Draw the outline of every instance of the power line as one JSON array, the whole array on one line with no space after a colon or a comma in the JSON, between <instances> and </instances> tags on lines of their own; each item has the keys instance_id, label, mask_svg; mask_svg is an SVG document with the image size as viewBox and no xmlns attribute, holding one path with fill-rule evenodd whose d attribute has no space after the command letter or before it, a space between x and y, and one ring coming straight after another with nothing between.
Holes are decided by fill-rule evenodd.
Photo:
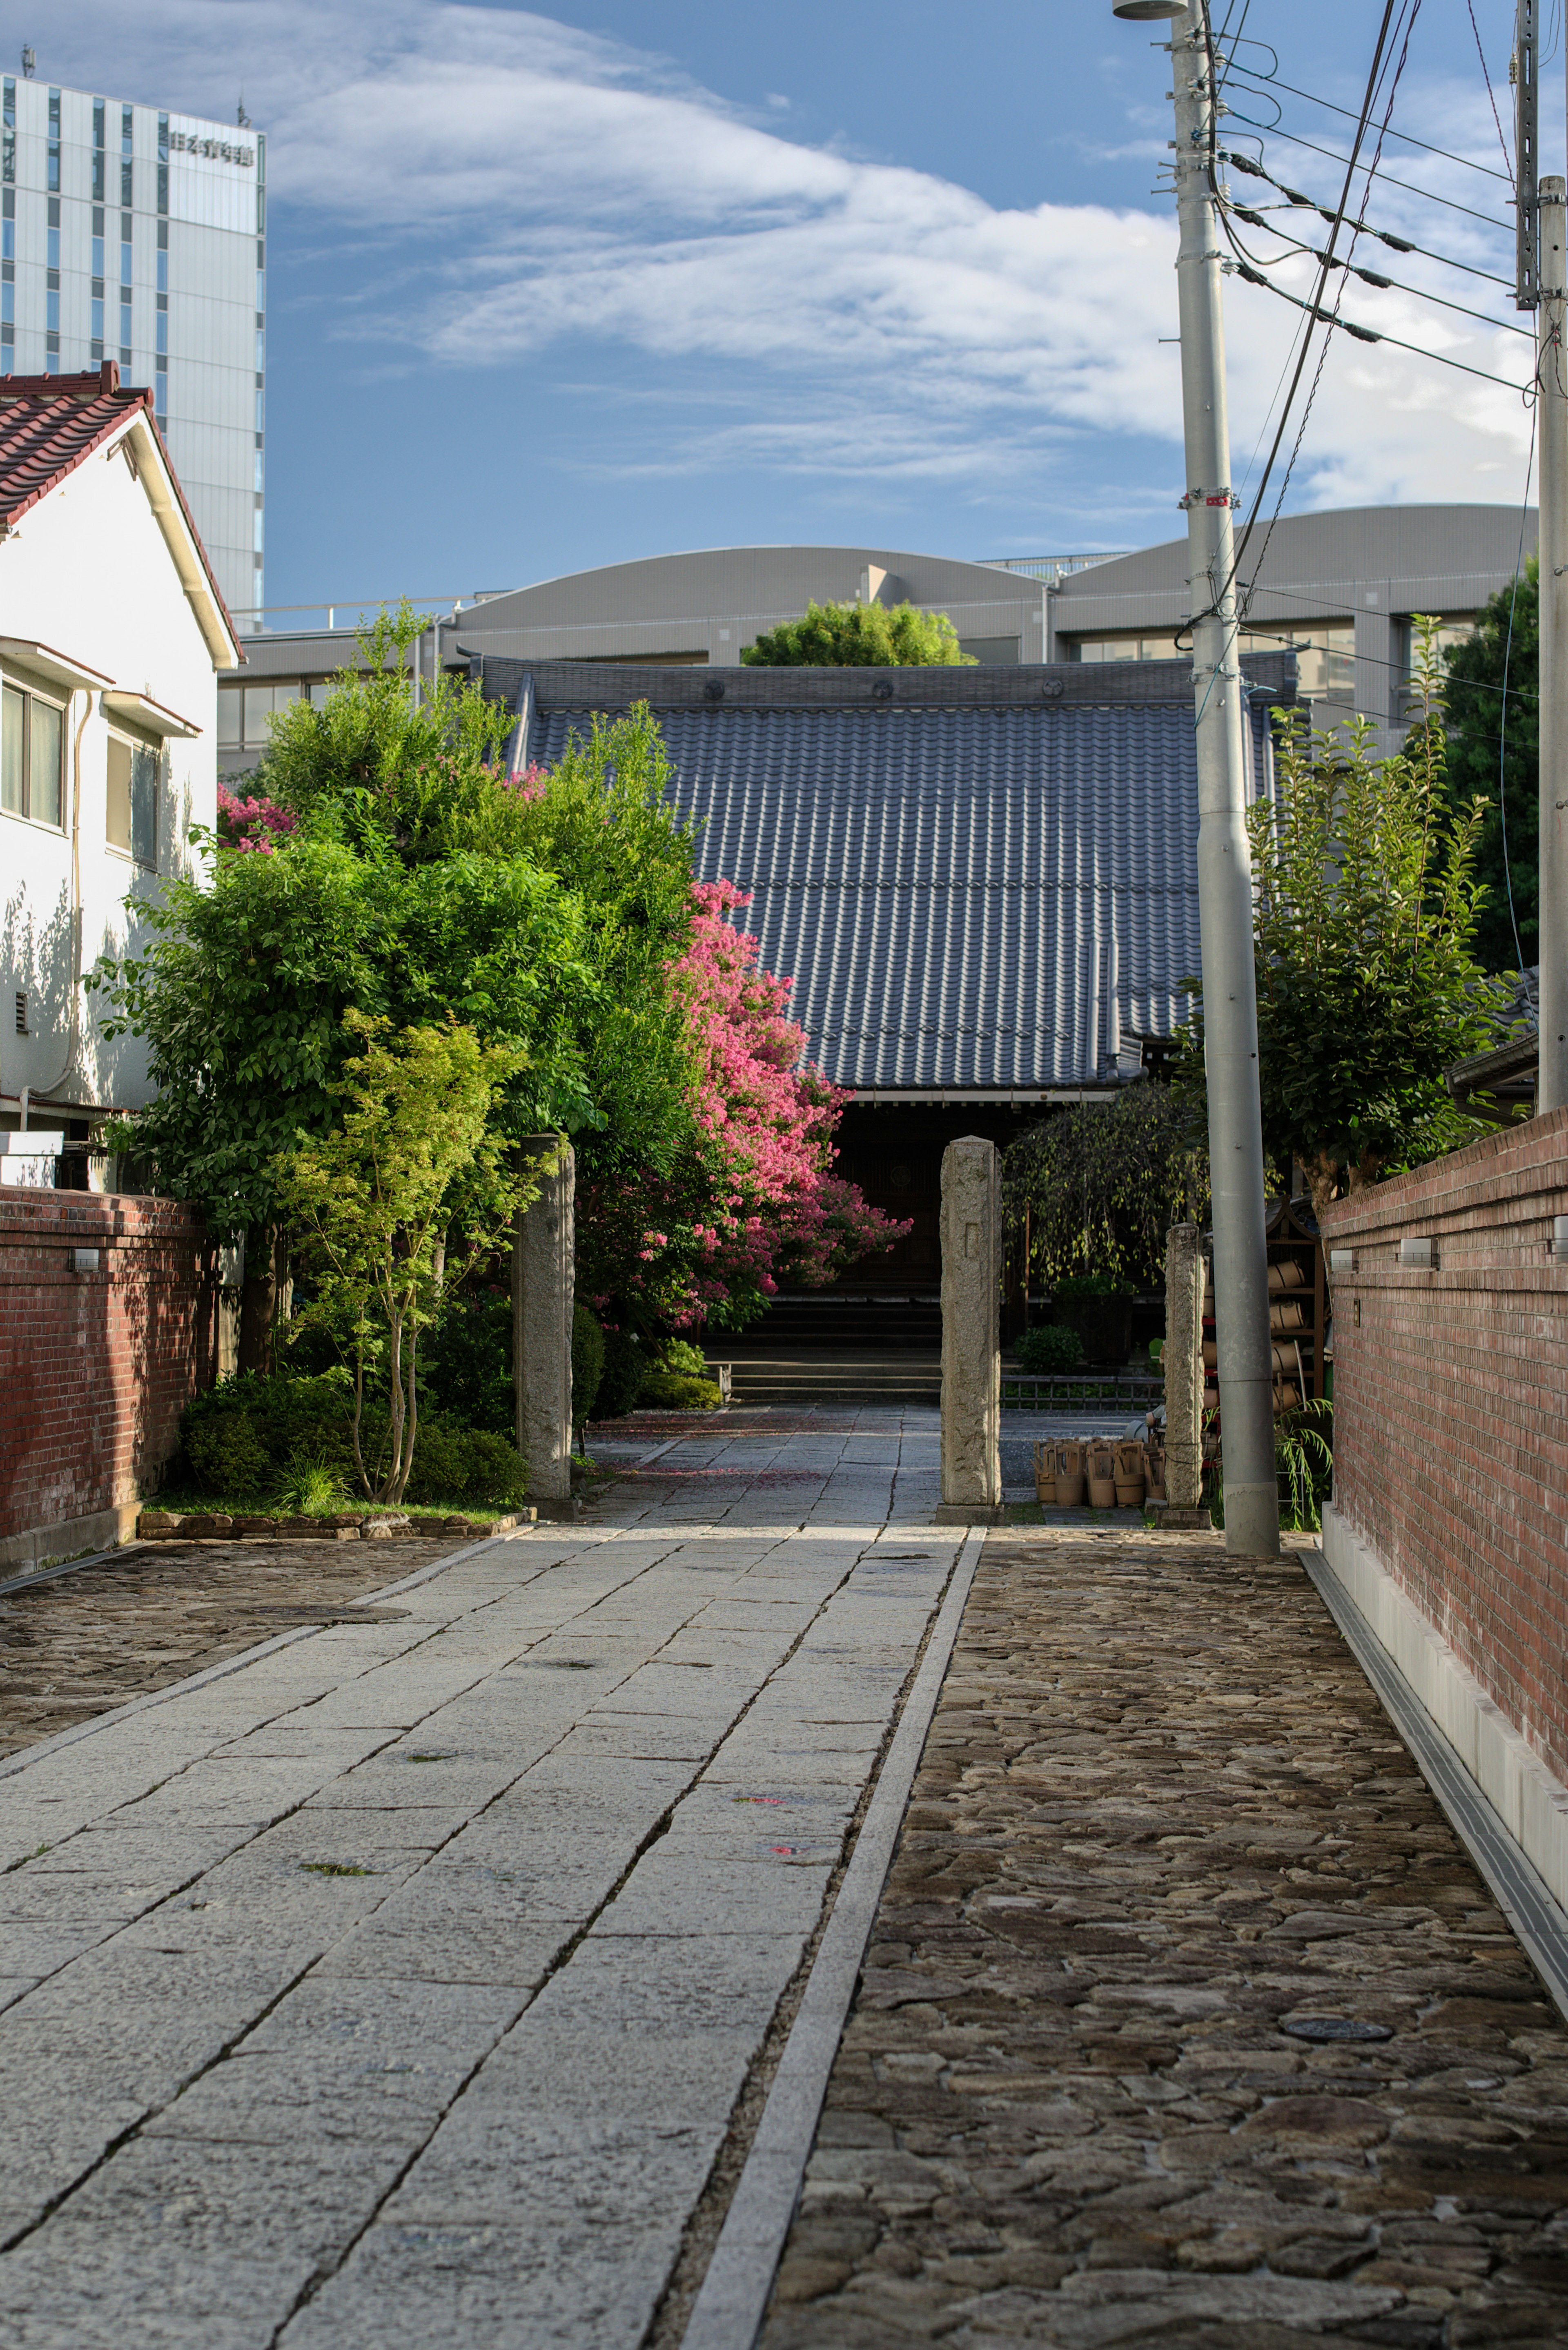
<instances>
[{"instance_id":1,"label":"power line","mask_svg":"<svg viewBox=\"0 0 1568 2350\"><path fill-rule=\"evenodd\" d=\"M1327 251L1331 255L1348 203L1362 141L1366 133L1382 72L1384 57L1395 12L1396 0L1386 0L1360 115L1350 155L1346 161L1345 181L1336 217L1330 228ZM1256 496L1257 505L1261 504L1281 446L1292 407L1300 386L1311 344L1311 320L1327 284L1329 266L1326 259L1320 269L1317 289L1311 306L1298 306L1308 310L1309 323L1302 340L1300 352L1281 413L1279 423ZM1226 589L1234 583L1256 524L1256 505L1233 559ZM1275 511L1276 521L1301 443L1301 433L1299 430ZM1264 553L1274 525L1272 521L1264 541ZM1219 203L1219 190L1216 182L1212 190ZM1398 0L1402 9L1406 0ZM1315 395L1316 380L1314 376L1314 391ZM1211 183L1214 178L1211 165Z\"/></svg>"},{"instance_id":2,"label":"power line","mask_svg":"<svg viewBox=\"0 0 1568 2350\"><path fill-rule=\"evenodd\" d=\"M1493 121L1498 127L1498 146L1502 149L1502 160L1510 175L1510 188L1519 188L1519 181L1514 180L1514 161L1510 154L1510 145L1502 134L1502 120L1498 112L1498 103L1493 96L1493 79L1486 68L1486 49L1481 48L1481 26L1476 23L1476 0L1465 0L1465 7L1469 10L1469 28L1476 37L1476 57L1481 59L1481 80L1486 83L1486 102L1493 112ZM1476 172L1481 172L1484 164L1476 164ZM1519 935L1514 935L1514 945L1519 945Z\"/></svg>"},{"instance_id":3,"label":"power line","mask_svg":"<svg viewBox=\"0 0 1568 2350\"><path fill-rule=\"evenodd\" d=\"M1344 658L1341 649L1293 634L1286 635L1251 620L1238 626L1237 645L1240 650L1240 638L1269 639L1292 651L1323 651L1331 658ZM1539 703L1539 693L1516 686L1500 686L1489 681L1464 680L1466 690L1479 693L1490 692L1519 702ZM1377 668L1408 682L1411 673L1408 663L1356 651L1350 657L1358 663ZM1169 629L1173 642L1189 630L1192 623L1189 620L1172 625ZM1316 610L1326 608L1322 599L1300 598ZM1285 596L1290 591L1265 588L1259 592L1272 596ZM1353 608L1329 606L1329 609L1355 615ZM1305 698L1317 701L1330 697L1312 695ZM1159 636L1161 629L1150 629L1148 635ZM1181 657L1174 650L1171 658ZM1119 666L1123 663L1108 663L1105 666Z\"/></svg>"},{"instance_id":4,"label":"power line","mask_svg":"<svg viewBox=\"0 0 1568 2350\"><path fill-rule=\"evenodd\" d=\"M1236 273L1246 282L1262 287L1331 328L1337 327L1355 339L1367 344L1386 344L1524 395L1530 388L1409 342L1381 330L1366 328L1319 305L1308 302L1279 286L1265 272L1242 262L1236 264ZM1289 472L1281 491L1288 487Z\"/></svg>"},{"instance_id":5,"label":"power line","mask_svg":"<svg viewBox=\"0 0 1568 2350\"><path fill-rule=\"evenodd\" d=\"M1511 224L1405 181L1381 168L1376 175L1385 185L1397 188L1481 222L1496 230L1506 230ZM1280 127L1279 123L1264 126L1231 109L1233 120L1248 122L1249 127L1263 136L1281 138L1342 165L1347 161L1343 154L1322 147Z\"/></svg>"},{"instance_id":6,"label":"power line","mask_svg":"<svg viewBox=\"0 0 1568 2350\"><path fill-rule=\"evenodd\" d=\"M1515 280L1480 268L1378 228L1362 219L1356 224L1359 232L1376 239L1396 252L1428 257L1449 267L1511 289ZM1287 206L1263 208L1269 210L1308 209L1331 223L1334 216L1330 208L1275 178L1253 159L1230 151L1218 151L1218 159L1249 176L1259 178L1288 197Z\"/></svg>"},{"instance_id":7,"label":"power line","mask_svg":"<svg viewBox=\"0 0 1568 2350\"><path fill-rule=\"evenodd\" d=\"M1368 285L1381 290L1397 290L1494 328L1520 336L1533 343L1533 332L1511 321L1499 321L1469 307L1346 261L1334 260L1331 265L1344 269ZM1324 255L1297 239L1286 238L1259 215L1240 207L1227 207L1231 215L1261 229L1321 263ZM1254 255L1248 257L1260 269L1279 265L1261 263Z\"/></svg>"},{"instance_id":8,"label":"power line","mask_svg":"<svg viewBox=\"0 0 1568 2350\"><path fill-rule=\"evenodd\" d=\"M1236 61L1232 61L1235 70L1266 88L1277 88L1352 121L1357 119L1350 111L1314 94L1284 83L1275 75L1263 75ZM1487 176L1502 179L1512 187L1511 171L1505 175L1474 161L1397 130L1390 130L1389 135L1435 156L1477 171Z\"/></svg>"}]
</instances>

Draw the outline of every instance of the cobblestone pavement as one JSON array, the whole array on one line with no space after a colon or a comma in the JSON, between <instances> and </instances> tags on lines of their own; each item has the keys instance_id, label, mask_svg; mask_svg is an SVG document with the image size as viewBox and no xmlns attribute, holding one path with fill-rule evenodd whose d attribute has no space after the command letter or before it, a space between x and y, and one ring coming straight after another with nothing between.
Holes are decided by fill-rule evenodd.
<instances>
[{"instance_id":1,"label":"cobblestone pavement","mask_svg":"<svg viewBox=\"0 0 1568 2350\"><path fill-rule=\"evenodd\" d=\"M910 2344L1279 2350L1310 2337L1410 2350L1568 2343L1568 2035L1294 1558L1249 1567L1181 1536L992 1535L982 1557L833 2080L763 2339L765 2350L876 2350Z\"/></svg>"},{"instance_id":2,"label":"cobblestone pavement","mask_svg":"<svg viewBox=\"0 0 1568 2350\"><path fill-rule=\"evenodd\" d=\"M396 1543L171 1543L129 1549L101 1564L37 1583L33 1589L0 1596L0 1758L247 1649L285 1628L290 1606L350 1602L459 1548L465 1537L441 1536Z\"/></svg>"},{"instance_id":3,"label":"cobblestone pavement","mask_svg":"<svg viewBox=\"0 0 1568 2350\"><path fill-rule=\"evenodd\" d=\"M472 1546L379 1598L389 1619L300 1628L0 1763L0 2099L14 2154L0 2180L0 2342L15 2350L632 2350L647 2331L749 2072L818 1921L829 1879L960 1548L961 1529L934 1530L935 1415L916 1425L895 1411L830 1430L702 1437L688 1477L620 1485L579 1524L545 1526Z\"/></svg>"}]
</instances>

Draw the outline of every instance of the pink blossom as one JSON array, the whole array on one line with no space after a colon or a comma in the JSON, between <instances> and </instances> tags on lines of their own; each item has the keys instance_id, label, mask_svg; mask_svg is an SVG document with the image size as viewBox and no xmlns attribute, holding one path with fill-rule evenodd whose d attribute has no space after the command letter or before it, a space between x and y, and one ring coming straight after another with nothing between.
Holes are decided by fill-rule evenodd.
<instances>
[{"instance_id":1,"label":"pink blossom","mask_svg":"<svg viewBox=\"0 0 1568 2350\"><path fill-rule=\"evenodd\" d=\"M217 833L221 844L240 852L273 853L278 839L296 830L297 816L265 797L240 798L220 781L217 785Z\"/></svg>"},{"instance_id":2,"label":"pink blossom","mask_svg":"<svg viewBox=\"0 0 1568 2350\"><path fill-rule=\"evenodd\" d=\"M693 1122L705 1148L709 1197L691 1201L690 1219L667 1216L668 1231L641 1228L636 1259L655 1268L647 1278L649 1301L679 1327L699 1325L715 1309L743 1298L775 1295L782 1278L815 1287L870 1250L886 1247L909 1230L868 1206L854 1185L832 1173L833 1133L849 1092L833 1086L805 1060L805 1034L785 1010L790 984L760 968L758 940L726 919L751 902L744 891L725 880L693 885L691 935L670 973L685 1012L694 1078ZM630 1191L620 1201L600 1194L595 1206L616 1222L635 1203Z\"/></svg>"}]
</instances>

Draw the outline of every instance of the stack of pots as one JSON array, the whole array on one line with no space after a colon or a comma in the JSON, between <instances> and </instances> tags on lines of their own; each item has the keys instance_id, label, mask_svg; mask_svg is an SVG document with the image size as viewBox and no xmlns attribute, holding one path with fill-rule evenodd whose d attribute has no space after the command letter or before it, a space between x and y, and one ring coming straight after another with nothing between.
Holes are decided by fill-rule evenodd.
<instances>
[{"instance_id":1,"label":"stack of pots","mask_svg":"<svg viewBox=\"0 0 1568 2350\"><path fill-rule=\"evenodd\" d=\"M1077 1507L1087 1502L1093 1508L1141 1507L1147 1494L1164 1498L1164 1452L1130 1439L1120 1443L1072 1441L1034 1444L1033 1451L1035 1488L1039 1503L1045 1506Z\"/></svg>"},{"instance_id":2,"label":"stack of pots","mask_svg":"<svg viewBox=\"0 0 1568 2350\"><path fill-rule=\"evenodd\" d=\"M1141 1441L1130 1439L1114 1446L1115 1500L1117 1507L1143 1507L1147 1480L1145 1449Z\"/></svg>"},{"instance_id":3,"label":"stack of pots","mask_svg":"<svg viewBox=\"0 0 1568 2350\"><path fill-rule=\"evenodd\" d=\"M1054 1448L1055 1500L1058 1506L1081 1506L1085 1499L1085 1444L1073 1440L1056 1444Z\"/></svg>"}]
</instances>

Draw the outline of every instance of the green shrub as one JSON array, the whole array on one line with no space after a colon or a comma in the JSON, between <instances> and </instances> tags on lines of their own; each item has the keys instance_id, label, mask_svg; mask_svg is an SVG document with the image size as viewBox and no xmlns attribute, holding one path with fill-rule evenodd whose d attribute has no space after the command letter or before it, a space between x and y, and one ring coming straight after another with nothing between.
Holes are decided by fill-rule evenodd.
<instances>
[{"instance_id":1,"label":"green shrub","mask_svg":"<svg viewBox=\"0 0 1568 2350\"><path fill-rule=\"evenodd\" d=\"M591 1417L600 1386L605 1363L606 1347L605 1334L594 1315L579 1303L574 1308L572 1340L572 1418L578 1427Z\"/></svg>"},{"instance_id":2,"label":"green shrub","mask_svg":"<svg viewBox=\"0 0 1568 2350\"><path fill-rule=\"evenodd\" d=\"M263 1432L248 1413L240 1411L203 1416L184 1431L183 1451L198 1489L234 1496L258 1496L273 1476L273 1461Z\"/></svg>"},{"instance_id":3,"label":"green shrub","mask_svg":"<svg viewBox=\"0 0 1568 2350\"><path fill-rule=\"evenodd\" d=\"M1084 1346L1077 1333L1059 1324L1032 1326L1019 1339L1014 1351L1022 1371L1035 1376L1059 1375L1075 1370L1084 1361Z\"/></svg>"},{"instance_id":4,"label":"green shrub","mask_svg":"<svg viewBox=\"0 0 1568 2350\"><path fill-rule=\"evenodd\" d=\"M340 1369L301 1379L286 1373L236 1378L193 1399L181 1420L184 1464L196 1491L229 1500L269 1500L300 1515L343 1505L344 1499L361 1499L351 1444L352 1391L348 1374ZM454 1413L432 1410L421 1416L407 1499L473 1502L509 1505L524 1499L527 1471L506 1433L472 1425ZM389 1438L384 1409L366 1412L361 1428L361 1450L371 1471Z\"/></svg>"},{"instance_id":5,"label":"green shrub","mask_svg":"<svg viewBox=\"0 0 1568 2350\"><path fill-rule=\"evenodd\" d=\"M666 1371L680 1376L705 1380L709 1376L706 1357L701 1348L691 1343L675 1338L665 1340L659 1349L659 1362Z\"/></svg>"},{"instance_id":6,"label":"green shrub","mask_svg":"<svg viewBox=\"0 0 1568 2350\"><path fill-rule=\"evenodd\" d=\"M479 1291L456 1288L439 1321L420 1337L421 1413L426 1404L469 1425L509 1436L515 1425L512 1375L513 1315L510 1294L496 1284Z\"/></svg>"},{"instance_id":7,"label":"green shrub","mask_svg":"<svg viewBox=\"0 0 1568 2350\"><path fill-rule=\"evenodd\" d=\"M471 1428L441 1415L421 1419L416 1436L407 1501L415 1505L441 1501L511 1505L525 1498L526 1466L510 1441L493 1430Z\"/></svg>"},{"instance_id":8,"label":"green shrub","mask_svg":"<svg viewBox=\"0 0 1568 2350\"><path fill-rule=\"evenodd\" d=\"M630 1410L638 1400L649 1367L649 1358L633 1332L621 1329L604 1332L604 1357L597 1396L598 1415L602 1418L618 1417Z\"/></svg>"},{"instance_id":9,"label":"green shrub","mask_svg":"<svg viewBox=\"0 0 1568 2350\"><path fill-rule=\"evenodd\" d=\"M1056 1283L1054 1295L1059 1299L1097 1298L1137 1295L1132 1282L1116 1274L1105 1272L1086 1272L1066 1275Z\"/></svg>"},{"instance_id":10,"label":"green shrub","mask_svg":"<svg viewBox=\"0 0 1568 2350\"><path fill-rule=\"evenodd\" d=\"M238 1376L192 1399L181 1419L182 1455L198 1489L236 1497L261 1495L296 1462L320 1463L349 1479L353 1474L349 1424L353 1401L348 1373L339 1369L304 1378L286 1372Z\"/></svg>"},{"instance_id":11,"label":"green shrub","mask_svg":"<svg viewBox=\"0 0 1568 2350\"><path fill-rule=\"evenodd\" d=\"M722 1393L717 1382L669 1369L660 1363L651 1367L644 1378L639 1399L644 1406L670 1409L715 1409L722 1404Z\"/></svg>"},{"instance_id":12,"label":"green shrub","mask_svg":"<svg viewBox=\"0 0 1568 2350\"><path fill-rule=\"evenodd\" d=\"M505 1506L519 1504L526 1499L528 1483L527 1464L510 1440L484 1429L468 1430L469 1479L463 1490L465 1500Z\"/></svg>"}]
</instances>

